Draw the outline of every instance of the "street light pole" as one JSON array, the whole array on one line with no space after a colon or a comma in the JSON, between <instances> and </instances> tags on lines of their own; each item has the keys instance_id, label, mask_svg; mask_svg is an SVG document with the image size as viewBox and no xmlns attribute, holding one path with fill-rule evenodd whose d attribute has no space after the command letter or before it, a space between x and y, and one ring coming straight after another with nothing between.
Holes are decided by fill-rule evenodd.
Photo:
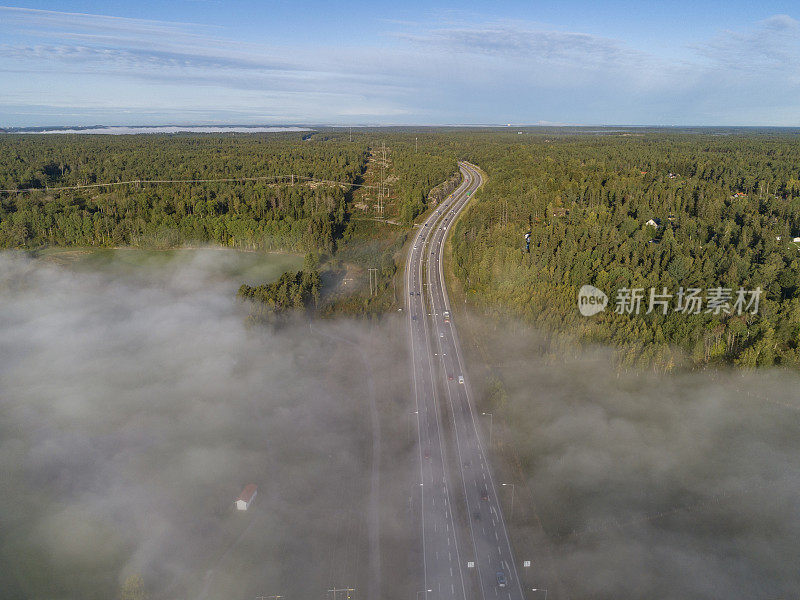
<instances>
[{"instance_id":1,"label":"street light pole","mask_svg":"<svg viewBox=\"0 0 800 600\"><path fill-rule=\"evenodd\" d=\"M484 416L489 416L490 418L489 444L489 445L491 449L492 443L492 437L493 419L493 415L492 413L482 412L481 414Z\"/></svg>"},{"instance_id":2,"label":"street light pole","mask_svg":"<svg viewBox=\"0 0 800 600\"><path fill-rule=\"evenodd\" d=\"M407 423L407 439L410 439L410 433L411 415L415 415L418 414L418 411L410 411L409 413L409 417Z\"/></svg>"},{"instance_id":3,"label":"street light pole","mask_svg":"<svg viewBox=\"0 0 800 600\"><path fill-rule=\"evenodd\" d=\"M512 483L501 483L501 486L510 486L512 491L511 498L510 516L513 516L514 498L515 489L515 485Z\"/></svg>"},{"instance_id":4,"label":"street light pole","mask_svg":"<svg viewBox=\"0 0 800 600\"><path fill-rule=\"evenodd\" d=\"M543 591L545 595L544 600L546 600L547 596L547 589L545 588L532 588L532 591L535 592L539 592Z\"/></svg>"}]
</instances>

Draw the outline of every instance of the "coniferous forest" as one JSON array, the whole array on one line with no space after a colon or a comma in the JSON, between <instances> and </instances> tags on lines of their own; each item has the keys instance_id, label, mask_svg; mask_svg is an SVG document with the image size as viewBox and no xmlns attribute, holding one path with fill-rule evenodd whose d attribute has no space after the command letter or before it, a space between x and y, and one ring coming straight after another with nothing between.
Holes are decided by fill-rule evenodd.
<instances>
[{"instance_id":1,"label":"coniferous forest","mask_svg":"<svg viewBox=\"0 0 800 600\"><path fill-rule=\"evenodd\" d=\"M469 159L489 176L453 232L452 265L470 300L488 310L514 315L573 342L615 345L623 365L653 367L658 370L726 363L749 367L775 365L800 366L800 220L800 146L793 130L682 130L538 128L511 131L504 129L365 130L352 137L337 129L308 135L223 135L51 136L5 135L0 138L0 188L38 188L34 193L4 193L0 199L0 247L39 248L47 246L172 247L199 243L260 250L282 249L337 257L340 245L351 244L340 256L345 259L379 264L387 282L397 272L398 230L376 223L379 219L405 227L453 188L457 159ZM605 312L584 318L576 308L578 290L587 283L604 291L610 300ZM756 311L735 306L738 291L761 290ZM137 184L138 180L254 179L258 181ZM701 305L694 310L679 310L688 290L699 290ZM640 306L619 311L620 297L640 289ZM127 181L135 183L58 191L58 187ZM663 300L649 307L651 287Z\"/></svg>"},{"instance_id":2,"label":"coniferous forest","mask_svg":"<svg viewBox=\"0 0 800 600\"><path fill-rule=\"evenodd\" d=\"M651 366L666 371L682 364L732 363L748 367L775 365L800 366L800 149L795 132L732 130L673 133L637 130L565 135L560 131L499 136L476 136L463 153L487 172L488 182L454 232L454 268L470 296L484 305L530 319L541 328L587 342L617 345L623 365ZM606 292L610 305L601 313L586 318L577 311L577 290L588 283ZM735 310L737 290L762 290L757 313ZM614 308L616 299L634 289L644 290L639 314ZM680 290L701 289L702 307L679 313ZM672 296L648 314L650 289ZM710 290L722 290L724 301L709 305ZM530 230L530 247L527 253L525 235Z\"/></svg>"},{"instance_id":3,"label":"coniferous forest","mask_svg":"<svg viewBox=\"0 0 800 600\"><path fill-rule=\"evenodd\" d=\"M345 229L351 196L362 180L370 150L364 136L353 142L328 136L274 134L222 135L147 135L125 136L60 135L56 136L0 135L0 190L37 189L42 191L3 194L0 198L0 248L37 248L45 246L129 246L162 248L201 243L252 249L332 252ZM424 210L427 191L456 171L454 161L427 160L421 154L415 162L401 148L395 152L396 161L394 193L399 213L408 221ZM57 188L129 181L123 185L66 190ZM136 183L153 179L164 183ZM202 181L224 179L237 181Z\"/></svg>"}]
</instances>

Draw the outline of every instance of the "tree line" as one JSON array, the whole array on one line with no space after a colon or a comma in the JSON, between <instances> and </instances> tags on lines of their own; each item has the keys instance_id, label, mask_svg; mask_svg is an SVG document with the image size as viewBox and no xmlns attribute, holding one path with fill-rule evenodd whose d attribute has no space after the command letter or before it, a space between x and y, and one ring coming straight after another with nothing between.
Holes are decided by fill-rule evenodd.
<instances>
[{"instance_id":1,"label":"tree line","mask_svg":"<svg viewBox=\"0 0 800 600\"><path fill-rule=\"evenodd\" d=\"M310 143L295 135L234 134L202 136L36 136L16 135L0 136L0 188L40 188L42 192L7 194L0 196L0 247L31 248L46 246L123 246L166 247L198 243L247 248L333 251L346 222L348 193L361 176L368 151L364 144ZM294 173L295 178L241 182L208 182L125 186L58 191L45 188L112 182L157 179L206 179L287 176ZM344 182L339 186L309 181L299 177Z\"/></svg>"},{"instance_id":2,"label":"tree line","mask_svg":"<svg viewBox=\"0 0 800 600\"><path fill-rule=\"evenodd\" d=\"M567 334L583 343L606 343L618 346L622 365L649 365L666 371L684 363L695 366L730 363L748 367L774 365L800 366L800 243L793 241L800 233L800 150L794 134L754 133L733 135L648 133L605 135L565 135L557 132L548 134L463 136L462 154L486 170L490 179L454 232L454 267L470 295L483 305L527 318L548 331ZM613 301L627 289L676 293L688 289L763 289L757 314L720 311L689 314L674 311L675 298L666 315L660 309L647 314L643 304L641 314L616 313ZM609 295L610 307L593 317L583 317L577 310L577 290L589 283ZM525 233L530 232L530 252L526 252Z\"/></svg>"}]
</instances>

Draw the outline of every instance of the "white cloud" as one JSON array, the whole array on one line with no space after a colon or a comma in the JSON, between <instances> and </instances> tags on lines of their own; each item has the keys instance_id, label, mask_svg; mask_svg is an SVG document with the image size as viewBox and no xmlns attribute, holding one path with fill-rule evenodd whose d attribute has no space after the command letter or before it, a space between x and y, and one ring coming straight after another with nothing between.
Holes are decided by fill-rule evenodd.
<instances>
[{"instance_id":1,"label":"white cloud","mask_svg":"<svg viewBox=\"0 0 800 600\"><path fill-rule=\"evenodd\" d=\"M341 46L311 44L300 47L249 43L233 38L225 29L194 24L0 7L0 33L12 33L14 39L0 45L0 70L11 93L1 95L0 106L31 104L61 106L68 100L73 107L94 105L171 110L254 110L254 114L272 113L303 121L350 121L363 117L390 122L422 116L447 122L539 121L633 123L732 123L766 109L762 123L793 112L800 82L800 23L789 15L776 15L736 31L725 31L689 47L691 55L679 63L622 40L519 21L460 22L451 15L425 29L416 23L386 22L385 44ZM92 86L74 84L91 76Z\"/></svg>"}]
</instances>

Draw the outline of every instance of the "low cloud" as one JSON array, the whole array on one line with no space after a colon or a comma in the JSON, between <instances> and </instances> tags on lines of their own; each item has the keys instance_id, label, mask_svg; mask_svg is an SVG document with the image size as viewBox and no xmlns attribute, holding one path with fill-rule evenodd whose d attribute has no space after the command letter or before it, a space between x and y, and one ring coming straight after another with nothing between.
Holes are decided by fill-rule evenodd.
<instances>
[{"instance_id":1,"label":"low cloud","mask_svg":"<svg viewBox=\"0 0 800 600\"><path fill-rule=\"evenodd\" d=\"M795 509L800 473L795 457L800 450L800 403L796 402L797 374L782 371L687 373L663 377L645 373L619 373L605 350L539 353L543 340L524 326L501 327L486 336L496 372L505 384L506 402L493 407L495 434L518 453L522 470L513 469L517 505L516 522L524 540L521 552L535 559L528 576L535 587L548 587L557 598L661 599L678 598L712 599L730 597L792 597L800 586L798 537L800 533L800 517Z\"/></svg>"},{"instance_id":2,"label":"low cloud","mask_svg":"<svg viewBox=\"0 0 800 600\"><path fill-rule=\"evenodd\" d=\"M234 298L238 286L236 253L210 250L180 254L171 260L90 262L91 268L61 267L6 252L0 254L0 510L0 588L10 597L113 598L125 576L141 572L153 597L248 597L275 591L294 597L316 597L333 584L368 585L368 533L374 526L362 515L371 491L370 371L357 349L370 347L373 333L353 321L323 323L312 332L303 320L275 330L246 326L247 308ZM260 485L253 511L241 515L233 510L233 499L250 481ZM396 348L379 348L367 356L377 370L396 362ZM387 461L386 490L396 484L398 469L413 466L410 453L397 467ZM386 530L398 531L396 512L383 523ZM405 441L404 406L397 419ZM404 488L398 497L401 511L406 501ZM390 371L380 381L397 382Z\"/></svg>"}]
</instances>

